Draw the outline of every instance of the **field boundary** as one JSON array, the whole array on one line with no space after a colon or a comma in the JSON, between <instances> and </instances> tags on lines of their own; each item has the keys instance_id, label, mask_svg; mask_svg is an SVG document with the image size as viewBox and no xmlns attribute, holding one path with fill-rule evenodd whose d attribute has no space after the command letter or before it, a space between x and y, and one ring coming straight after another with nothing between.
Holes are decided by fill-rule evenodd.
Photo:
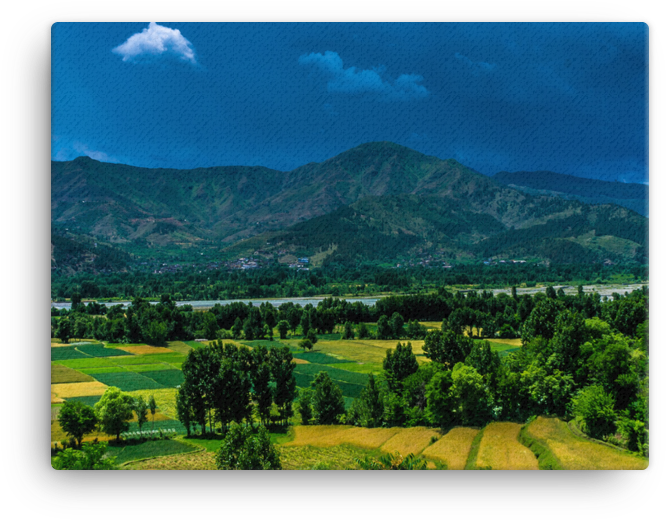
<instances>
[{"instance_id":1,"label":"field boundary","mask_svg":"<svg viewBox=\"0 0 666 520\"><path fill-rule=\"evenodd\" d=\"M574 418L570 421L566 423L570 431L576 436L595 443L598 444L615 449L621 452L626 453L638 457L647 459L647 457L643 457L636 453L629 450L598 439L593 438L584 433Z\"/></svg>"},{"instance_id":2,"label":"field boundary","mask_svg":"<svg viewBox=\"0 0 666 520\"><path fill-rule=\"evenodd\" d=\"M540 470L563 470L565 469L561 462L544 442L537 439L527 432L527 429L531 423L530 421L521 428L518 438L518 441L533 452L538 462L538 466Z\"/></svg>"},{"instance_id":3,"label":"field boundary","mask_svg":"<svg viewBox=\"0 0 666 520\"><path fill-rule=\"evenodd\" d=\"M198 446L195 450L177 454L171 454L159 455L151 457L147 457L140 459L133 460L122 463L117 466L119 468L125 467L135 463L166 457L177 455L189 455L201 452L201 451L205 451L205 447ZM197 446L192 443L183 443L191 446Z\"/></svg>"},{"instance_id":4,"label":"field boundary","mask_svg":"<svg viewBox=\"0 0 666 520\"><path fill-rule=\"evenodd\" d=\"M476 465L476 461L480 448L481 441L486 427L482 427L473 439L470 450L464 470L491 469L489 468L478 468Z\"/></svg>"}]
</instances>

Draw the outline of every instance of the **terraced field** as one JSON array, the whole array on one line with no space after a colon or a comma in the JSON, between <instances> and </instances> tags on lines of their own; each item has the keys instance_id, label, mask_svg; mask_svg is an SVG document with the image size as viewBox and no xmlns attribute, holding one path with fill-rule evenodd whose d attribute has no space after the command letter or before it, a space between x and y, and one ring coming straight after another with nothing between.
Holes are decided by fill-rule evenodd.
<instances>
[{"instance_id":1,"label":"terraced field","mask_svg":"<svg viewBox=\"0 0 666 520\"><path fill-rule=\"evenodd\" d=\"M646 469L648 465L648 460L637 455L582 438L574 434L565 422L559 419L539 417L527 426L526 434L544 446L561 466L562 469L579 470L609 470L626 469L637 470Z\"/></svg>"}]
</instances>

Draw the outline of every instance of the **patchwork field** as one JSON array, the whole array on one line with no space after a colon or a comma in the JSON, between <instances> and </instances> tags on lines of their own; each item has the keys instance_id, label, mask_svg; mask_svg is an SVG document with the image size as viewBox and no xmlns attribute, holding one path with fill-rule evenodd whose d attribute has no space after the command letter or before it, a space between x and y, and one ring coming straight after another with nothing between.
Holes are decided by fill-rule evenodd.
<instances>
[{"instance_id":1,"label":"patchwork field","mask_svg":"<svg viewBox=\"0 0 666 520\"><path fill-rule=\"evenodd\" d=\"M535 421L531 422L526 429L528 434L547 447L564 469L577 470L611 470L624 469L641 470L647 468L648 460L639 456L607 446L579 437L573 433L565 422L555 418L538 417Z\"/></svg>"},{"instance_id":2,"label":"patchwork field","mask_svg":"<svg viewBox=\"0 0 666 520\"><path fill-rule=\"evenodd\" d=\"M91 382L65 383L51 385L52 403L54 394L58 399L65 399L71 397L102 395L108 386L98 381L93 381Z\"/></svg>"},{"instance_id":3,"label":"patchwork field","mask_svg":"<svg viewBox=\"0 0 666 520\"><path fill-rule=\"evenodd\" d=\"M161 347L157 347L146 345L134 345L132 346L121 346L117 347L117 351L118 350L135 355L158 354L172 353L175 351L168 348Z\"/></svg>"}]
</instances>

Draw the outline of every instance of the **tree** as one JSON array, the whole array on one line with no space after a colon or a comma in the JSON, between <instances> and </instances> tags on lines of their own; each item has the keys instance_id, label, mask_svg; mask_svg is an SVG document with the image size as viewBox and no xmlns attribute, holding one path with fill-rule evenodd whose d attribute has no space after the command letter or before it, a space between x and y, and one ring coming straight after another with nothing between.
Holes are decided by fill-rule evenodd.
<instances>
[{"instance_id":1,"label":"tree","mask_svg":"<svg viewBox=\"0 0 666 520\"><path fill-rule=\"evenodd\" d=\"M311 328L306 335L306 337L312 344L313 345L317 343L318 339L315 332L313 328Z\"/></svg>"},{"instance_id":2,"label":"tree","mask_svg":"<svg viewBox=\"0 0 666 520\"><path fill-rule=\"evenodd\" d=\"M380 389L376 382L374 376L370 373L367 385L361 393L360 400L362 407L362 425L366 427L372 428L381 426L384 413L384 404Z\"/></svg>"},{"instance_id":3,"label":"tree","mask_svg":"<svg viewBox=\"0 0 666 520\"><path fill-rule=\"evenodd\" d=\"M123 392L118 387L108 387L100 400L96 403L94 408L102 431L111 435L116 435L116 440L120 441L120 434L129 429L129 421L133 419L134 398L130 394Z\"/></svg>"},{"instance_id":4,"label":"tree","mask_svg":"<svg viewBox=\"0 0 666 520\"><path fill-rule=\"evenodd\" d=\"M387 350L383 365L390 388L394 391L400 391L402 381L418 370L418 363L415 356L412 351L411 343L404 344L398 343L395 350L391 349Z\"/></svg>"},{"instance_id":5,"label":"tree","mask_svg":"<svg viewBox=\"0 0 666 520\"><path fill-rule=\"evenodd\" d=\"M310 314L307 312L303 312L302 315L300 323L302 331L303 337L307 336L308 331L310 330L311 326Z\"/></svg>"},{"instance_id":6,"label":"tree","mask_svg":"<svg viewBox=\"0 0 666 520\"><path fill-rule=\"evenodd\" d=\"M115 457L104 458L107 450L108 444L104 442L99 443L84 443L79 451L70 448L66 449L57 455L53 460L52 467L57 470L110 470L115 468Z\"/></svg>"},{"instance_id":7,"label":"tree","mask_svg":"<svg viewBox=\"0 0 666 520\"><path fill-rule=\"evenodd\" d=\"M359 323L358 332L358 338L361 339L366 339L370 337L370 334L367 326L364 322L360 322L362 323Z\"/></svg>"},{"instance_id":8,"label":"tree","mask_svg":"<svg viewBox=\"0 0 666 520\"><path fill-rule=\"evenodd\" d=\"M139 396L134 399L134 411L137 417L137 421L139 428L140 432L140 436L142 436L142 428L147 420L148 405L142 396Z\"/></svg>"},{"instance_id":9,"label":"tree","mask_svg":"<svg viewBox=\"0 0 666 520\"><path fill-rule=\"evenodd\" d=\"M148 402L148 407L150 411L152 418L153 428L154 430L154 421L157 408L157 405L155 400L154 395L151 395Z\"/></svg>"},{"instance_id":10,"label":"tree","mask_svg":"<svg viewBox=\"0 0 666 520\"><path fill-rule=\"evenodd\" d=\"M285 320L282 320L278 322L277 327L280 337L280 339L286 339L290 327L289 322Z\"/></svg>"},{"instance_id":11,"label":"tree","mask_svg":"<svg viewBox=\"0 0 666 520\"><path fill-rule=\"evenodd\" d=\"M66 401L61 408L58 416L58 420L64 432L75 439L81 449L82 439L85 435L94 431L97 424L97 418L93 408L78 401Z\"/></svg>"},{"instance_id":12,"label":"tree","mask_svg":"<svg viewBox=\"0 0 666 520\"><path fill-rule=\"evenodd\" d=\"M426 398L427 402L426 409L426 417L433 426L444 428L450 426L454 421L455 402L451 391L453 384L452 372L449 370L444 371L437 371L426 387Z\"/></svg>"},{"instance_id":13,"label":"tree","mask_svg":"<svg viewBox=\"0 0 666 520\"><path fill-rule=\"evenodd\" d=\"M389 322L389 320L386 315L381 315L377 323L377 339L391 339L393 335L393 331Z\"/></svg>"},{"instance_id":14,"label":"tree","mask_svg":"<svg viewBox=\"0 0 666 520\"><path fill-rule=\"evenodd\" d=\"M433 361L447 366L451 368L457 363L464 361L467 356L471 353L473 342L470 338L456 333L453 329L442 330L431 330L427 332L423 349L425 355Z\"/></svg>"},{"instance_id":15,"label":"tree","mask_svg":"<svg viewBox=\"0 0 666 520\"><path fill-rule=\"evenodd\" d=\"M532 339L539 336L549 340L553 338L556 329L555 326L557 316L562 308L562 303L555 299L548 298L538 302L524 323L521 328L521 335L523 346Z\"/></svg>"},{"instance_id":16,"label":"tree","mask_svg":"<svg viewBox=\"0 0 666 520\"><path fill-rule=\"evenodd\" d=\"M232 327L232 335L234 339L238 339L241 337L243 330L243 324L241 318L237 316Z\"/></svg>"},{"instance_id":17,"label":"tree","mask_svg":"<svg viewBox=\"0 0 666 520\"><path fill-rule=\"evenodd\" d=\"M354 334L354 330L351 322L350 321L346 321L344 325L344 329L342 337L343 340L354 339L355 335Z\"/></svg>"},{"instance_id":18,"label":"tree","mask_svg":"<svg viewBox=\"0 0 666 520\"><path fill-rule=\"evenodd\" d=\"M583 431L592 437L600 439L615 432L616 415L612 396L604 391L603 387L599 385L593 385L585 388L578 393L572 400L572 408L575 415L579 420Z\"/></svg>"},{"instance_id":19,"label":"tree","mask_svg":"<svg viewBox=\"0 0 666 520\"><path fill-rule=\"evenodd\" d=\"M279 454L271 443L266 427L260 426L256 434L250 425L233 424L223 439L216 457L217 468L221 470L277 470L282 469Z\"/></svg>"},{"instance_id":20,"label":"tree","mask_svg":"<svg viewBox=\"0 0 666 520\"><path fill-rule=\"evenodd\" d=\"M312 388L302 388L299 393L299 400L297 409L301 417L302 425L308 425L311 419L313 414L312 409L312 404L313 392Z\"/></svg>"},{"instance_id":21,"label":"tree","mask_svg":"<svg viewBox=\"0 0 666 520\"><path fill-rule=\"evenodd\" d=\"M68 343L71 336L71 330L70 321L69 317L61 317L58 325L58 329L57 333L58 337L62 343Z\"/></svg>"},{"instance_id":22,"label":"tree","mask_svg":"<svg viewBox=\"0 0 666 520\"><path fill-rule=\"evenodd\" d=\"M345 414L345 406L342 392L338 385L333 382L328 373L323 371L318 373L311 385L313 390L312 403L314 419L316 423L321 425L330 424L339 424L338 416Z\"/></svg>"},{"instance_id":23,"label":"tree","mask_svg":"<svg viewBox=\"0 0 666 520\"><path fill-rule=\"evenodd\" d=\"M162 345L166 341L167 333L168 332L166 323L155 320L151 320L147 325L142 328L142 333L143 339L147 344L154 345Z\"/></svg>"},{"instance_id":24,"label":"tree","mask_svg":"<svg viewBox=\"0 0 666 520\"><path fill-rule=\"evenodd\" d=\"M392 333L392 337L395 339L400 339L404 334L404 328L403 330L404 322L404 318L398 312L394 312L390 319L389 323Z\"/></svg>"},{"instance_id":25,"label":"tree","mask_svg":"<svg viewBox=\"0 0 666 520\"><path fill-rule=\"evenodd\" d=\"M493 352L489 341L479 341L473 344L471 351L464 361L466 365L473 367L482 375L487 375L491 377L497 372L501 364L498 352Z\"/></svg>"},{"instance_id":26,"label":"tree","mask_svg":"<svg viewBox=\"0 0 666 520\"><path fill-rule=\"evenodd\" d=\"M181 386L176 394L176 411L178 420L181 422L186 429L188 438L191 434L191 429L192 425L196 420L193 407L189 400L191 394Z\"/></svg>"},{"instance_id":27,"label":"tree","mask_svg":"<svg viewBox=\"0 0 666 520\"><path fill-rule=\"evenodd\" d=\"M462 363L455 364L452 374L453 384L451 388L451 395L455 398L456 412L460 422L463 426L473 425L478 426L484 425L491 420L491 397L481 375L472 367L467 366Z\"/></svg>"},{"instance_id":28,"label":"tree","mask_svg":"<svg viewBox=\"0 0 666 520\"><path fill-rule=\"evenodd\" d=\"M252 379L253 386L252 394L254 399L257 404L257 412L263 425L266 425L270 418L271 409L273 401L272 391L270 385L270 367L265 361L258 365L254 371ZM256 348L253 352L257 352Z\"/></svg>"},{"instance_id":29,"label":"tree","mask_svg":"<svg viewBox=\"0 0 666 520\"><path fill-rule=\"evenodd\" d=\"M202 326L203 332L204 337L210 340L216 339L219 328L217 320L214 313L210 311L203 313L203 322Z\"/></svg>"},{"instance_id":30,"label":"tree","mask_svg":"<svg viewBox=\"0 0 666 520\"><path fill-rule=\"evenodd\" d=\"M303 348L305 352L305 350L311 350L313 349L313 345L311 340L307 338L302 340L299 343L299 347Z\"/></svg>"},{"instance_id":31,"label":"tree","mask_svg":"<svg viewBox=\"0 0 666 520\"><path fill-rule=\"evenodd\" d=\"M268 360L274 385L273 399L280 412L280 419L285 426L289 419L293 414L292 403L296 395L296 382L293 373L296 365L292 363L293 357L288 347L273 348L269 352Z\"/></svg>"},{"instance_id":32,"label":"tree","mask_svg":"<svg viewBox=\"0 0 666 520\"><path fill-rule=\"evenodd\" d=\"M407 328L407 334L408 338L413 339L421 339L425 338L427 331L426 327L422 326L417 320L409 320Z\"/></svg>"}]
</instances>

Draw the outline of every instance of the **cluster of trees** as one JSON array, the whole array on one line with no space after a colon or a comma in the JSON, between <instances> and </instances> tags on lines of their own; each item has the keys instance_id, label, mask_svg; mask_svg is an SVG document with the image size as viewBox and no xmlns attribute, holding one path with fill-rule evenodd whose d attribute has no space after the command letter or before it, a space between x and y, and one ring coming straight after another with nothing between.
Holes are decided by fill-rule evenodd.
<instances>
[{"instance_id":1,"label":"cluster of trees","mask_svg":"<svg viewBox=\"0 0 666 520\"><path fill-rule=\"evenodd\" d=\"M576 418L584 432L590 436L618 444L643 454L648 450L648 419L647 415L648 355L647 295L642 291L601 305L601 314L610 321L587 317L554 298L545 298L537 302L522 326L523 347L501 360L488 341L474 341L444 321L443 330L428 331L423 351L432 362L419 366L410 344L398 344L396 349L387 352L383 375L377 382L373 377L346 415L347 422L365 427L426 425L445 428L457 425L481 426L494 420L523 422L533 415L553 415Z\"/></svg>"},{"instance_id":2,"label":"cluster of trees","mask_svg":"<svg viewBox=\"0 0 666 520\"><path fill-rule=\"evenodd\" d=\"M195 338L252 340L272 338L276 329L282 339L300 332L306 338L311 329L316 334L329 334L338 326L342 326L344 339L371 337L367 322L377 322L376 337L380 339L424 339L426 330L417 321L445 321L448 328L468 336L511 338L522 337L525 322L540 302L551 301L548 312L552 315L554 307L571 310L586 318L599 317L629 336L645 318L645 306L640 297L614 294L612 300L606 301L597 293L585 294L581 285L577 294L569 295L550 286L545 293L518 295L514 287L511 294L494 294L489 291L450 292L441 288L437 293L380 298L374 306L332 298L323 299L315 308L311 303L302 307L289 301L277 307L265 302L258 307L240 302L224 305L217 304L207 312L193 312L191 305L178 307L171 295L163 295L159 303L153 305L137 297L128 308L119 305L108 308L96 303L82 304L78 295L71 311L52 311L52 336L66 341L70 338L92 338L109 341L145 342L159 345L168 340L190 340Z\"/></svg>"},{"instance_id":3,"label":"cluster of trees","mask_svg":"<svg viewBox=\"0 0 666 520\"><path fill-rule=\"evenodd\" d=\"M82 438L98 429L107 434L116 436L116 441L120 440L120 435L129 429L129 422L136 415L140 433L148 419L148 411L154 419L157 408L157 403L152 395L147 403L141 396L135 397L114 387L108 387L96 405L92 407L78 401L66 401L61 408L58 417L59 424L65 433L76 441L80 450L82 446Z\"/></svg>"},{"instance_id":4,"label":"cluster of trees","mask_svg":"<svg viewBox=\"0 0 666 520\"><path fill-rule=\"evenodd\" d=\"M190 434L195 426L199 426L203 435L207 426L212 433L219 423L224 433L232 423L253 425L256 414L263 426L277 422L285 425L293 414L292 403L296 396L296 383L293 373L295 366L292 362L292 355L287 347L278 347L267 350L263 345L251 349L215 341L208 346L190 351L182 367L184 381L178 390L176 403L178 418ZM277 415L273 413L275 407Z\"/></svg>"},{"instance_id":5,"label":"cluster of trees","mask_svg":"<svg viewBox=\"0 0 666 520\"><path fill-rule=\"evenodd\" d=\"M99 275L83 273L72 276L57 270L52 273L51 298L60 301L71 298L78 293L84 298L120 298L130 300L136 298L158 298L163 294L172 294L176 300L202 300L310 296L316 295L375 294L379 292L399 292L412 293L431 290L444 286L477 284L481 287L502 287L525 284L532 286L537 283L562 284L577 280L587 283L599 283L619 277L626 281L647 280L647 266L606 266L599 264L568 264L544 266L531 264L500 265L457 265L449 269L431 269L419 267L394 269L382 267L367 262L352 266L334 265L299 272L277 264L265 269L241 271L213 270L194 265L172 273L153 274L154 266L137 266L130 271Z\"/></svg>"}]
</instances>

